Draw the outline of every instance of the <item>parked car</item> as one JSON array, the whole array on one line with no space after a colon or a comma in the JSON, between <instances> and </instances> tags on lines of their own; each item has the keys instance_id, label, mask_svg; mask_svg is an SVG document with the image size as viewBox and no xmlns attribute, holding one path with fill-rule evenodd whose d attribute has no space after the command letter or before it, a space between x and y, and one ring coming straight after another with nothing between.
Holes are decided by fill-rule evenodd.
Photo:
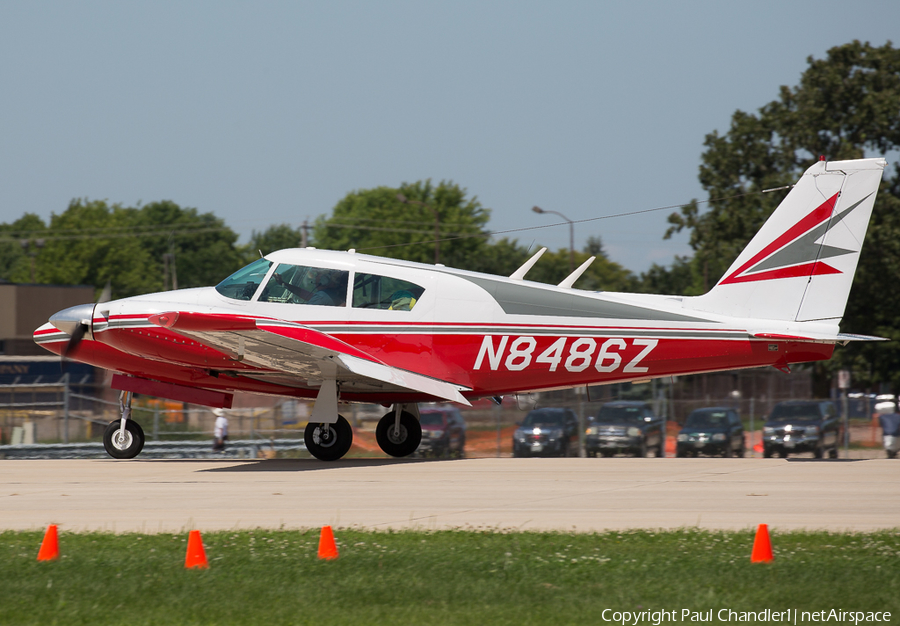
<instances>
[{"instance_id":1,"label":"parked car","mask_svg":"<svg viewBox=\"0 0 900 626\"><path fill-rule=\"evenodd\" d=\"M578 448L578 421L574 412L566 408L541 408L530 411L521 424L515 431L513 437L513 457L536 456L565 456L576 455Z\"/></svg>"},{"instance_id":2,"label":"parked car","mask_svg":"<svg viewBox=\"0 0 900 626\"><path fill-rule=\"evenodd\" d=\"M662 419L657 417L649 404L637 401L616 401L602 405L598 414L586 431L585 448L588 456L596 457L598 453L604 456L611 456L616 453L628 453L645 458L649 449L655 449L657 457L664 457L664 439L662 435Z\"/></svg>"},{"instance_id":3,"label":"parked car","mask_svg":"<svg viewBox=\"0 0 900 626\"><path fill-rule=\"evenodd\" d=\"M738 456L742 458L745 454L745 443L743 426L739 416L733 409L721 407L697 409L691 413L677 436L676 449L676 457L696 456L699 454L720 455L724 457Z\"/></svg>"},{"instance_id":4,"label":"parked car","mask_svg":"<svg viewBox=\"0 0 900 626\"><path fill-rule=\"evenodd\" d=\"M447 456L451 455L461 458L465 455L466 433L466 426L465 421L458 409L451 407L434 406L421 408L419 421L422 429L422 440L417 450L421 455L440 456Z\"/></svg>"},{"instance_id":5,"label":"parked car","mask_svg":"<svg viewBox=\"0 0 900 626\"><path fill-rule=\"evenodd\" d=\"M764 455L767 459L777 453L784 458L790 453L810 451L818 458L822 458L827 448L831 458L837 458L842 430L837 410L833 402L816 400L783 401L775 405L763 428L763 441Z\"/></svg>"}]
</instances>

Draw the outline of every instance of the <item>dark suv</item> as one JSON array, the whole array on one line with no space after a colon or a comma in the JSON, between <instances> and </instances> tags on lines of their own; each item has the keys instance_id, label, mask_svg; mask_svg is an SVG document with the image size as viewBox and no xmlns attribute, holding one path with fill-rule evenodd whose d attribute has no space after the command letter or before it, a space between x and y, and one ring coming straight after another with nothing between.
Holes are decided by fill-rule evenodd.
<instances>
[{"instance_id":1,"label":"dark suv","mask_svg":"<svg viewBox=\"0 0 900 626\"><path fill-rule=\"evenodd\" d=\"M456 408L435 406L420 409L420 423L422 430L422 439L417 451L423 455L439 456L452 455L461 458L465 455L466 433L466 425L463 417Z\"/></svg>"},{"instance_id":2,"label":"dark suv","mask_svg":"<svg viewBox=\"0 0 900 626\"><path fill-rule=\"evenodd\" d=\"M731 408L714 407L698 409L691 413L677 436L676 457L696 456L700 454L720 455L724 457L738 456L742 458L745 454L744 428L738 414Z\"/></svg>"},{"instance_id":3,"label":"dark suv","mask_svg":"<svg viewBox=\"0 0 900 626\"><path fill-rule=\"evenodd\" d=\"M633 401L616 401L602 405L598 414L586 431L585 448L588 455L595 458L598 452L603 456L611 456L618 452L630 453L644 458L650 448L655 449L657 458L665 455L662 433L662 419L656 416L648 403Z\"/></svg>"},{"instance_id":4,"label":"dark suv","mask_svg":"<svg viewBox=\"0 0 900 626\"><path fill-rule=\"evenodd\" d=\"M823 458L827 448L831 458L837 458L841 435L841 426L839 417L834 403L830 401L805 400L807 401L787 401L776 404L763 428L763 439L764 455L767 459L776 453L785 458L789 453L811 451L816 458Z\"/></svg>"},{"instance_id":5,"label":"dark suv","mask_svg":"<svg viewBox=\"0 0 900 626\"><path fill-rule=\"evenodd\" d=\"M542 408L530 411L514 433L513 438L513 456L518 457L539 455L544 456L565 456L576 455L578 448L578 424L576 416L569 408Z\"/></svg>"}]
</instances>

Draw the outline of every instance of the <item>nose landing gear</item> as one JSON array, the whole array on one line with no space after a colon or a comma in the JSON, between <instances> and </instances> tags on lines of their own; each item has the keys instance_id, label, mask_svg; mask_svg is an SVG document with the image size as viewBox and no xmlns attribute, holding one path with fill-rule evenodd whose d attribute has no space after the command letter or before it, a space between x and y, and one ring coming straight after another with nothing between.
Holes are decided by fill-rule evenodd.
<instances>
[{"instance_id":1,"label":"nose landing gear","mask_svg":"<svg viewBox=\"0 0 900 626\"><path fill-rule=\"evenodd\" d=\"M141 451L145 442L145 436L142 428L138 423L130 419L131 413L132 392L122 391L119 400L122 417L109 423L104 433L103 440L105 450L112 457L118 459L128 459L135 458Z\"/></svg>"}]
</instances>

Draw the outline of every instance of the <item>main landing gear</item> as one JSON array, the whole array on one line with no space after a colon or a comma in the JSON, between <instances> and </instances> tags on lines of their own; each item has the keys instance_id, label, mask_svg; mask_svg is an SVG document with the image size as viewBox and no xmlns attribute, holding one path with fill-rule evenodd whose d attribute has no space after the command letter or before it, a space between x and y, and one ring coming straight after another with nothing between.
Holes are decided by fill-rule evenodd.
<instances>
[{"instance_id":1,"label":"main landing gear","mask_svg":"<svg viewBox=\"0 0 900 626\"><path fill-rule=\"evenodd\" d=\"M105 430L103 438L104 448L109 455L117 459L128 459L135 458L141 451L145 442L145 436L143 430L139 424L130 418L133 393L122 391L119 400L122 417L109 423Z\"/></svg>"},{"instance_id":2,"label":"main landing gear","mask_svg":"<svg viewBox=\"0 0 900 626\"><path fill-rule=\"evenodd\" d=\"M385 453L394 457L405 457L415 452L421 442L422 432L420 424L416 416L417 408L415 404L396 405L394 409L383 416L376 426L376 439L379 446ZM343 457L350 449L353 439L352 427L342 415L336 415L336 420L331 423L315 420L315 409L314 418L307 425L304 435L307 450L316 458L323 461L334 461ZM326 417L319 413L320 420Z\"/></svg>"},{"instance_id":3,"label":"main landing gear","mask_svg":"<svg viewBox=\"0 0 900 626\"><path fill-rule=\"evenodd\" d=\"M343 457L349 450L352 444L353 435L351 426L343 416L337 414L337 420L333 423L318 423L310 422L307 426L304 433L305 444L309 452L318 459L324 461L334 461Z\"/></svg>"},{"instance_id":4,"label":"main landing gear","mask_svg":"<svg viewBox=\"0 0 900 626\"><path fill-rule=\"evenodd\" d=\"M376 440L381 449L386 453L395 457L404 457L413 453L418 447L422 438L422 429L417 417L411 412L402 409L408 407L417 412L417 405L403 405L397 404L394 409L383 416L379 421L376 428Z\"/></svg>"}]
</instances>

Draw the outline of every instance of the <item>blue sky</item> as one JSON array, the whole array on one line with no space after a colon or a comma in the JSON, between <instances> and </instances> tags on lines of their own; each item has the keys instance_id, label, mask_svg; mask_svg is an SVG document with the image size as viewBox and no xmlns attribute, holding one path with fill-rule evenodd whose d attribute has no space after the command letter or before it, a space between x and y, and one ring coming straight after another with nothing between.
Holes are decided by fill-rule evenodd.
<instances>
[{"instance_id":1,"label":"blue sky","mask_svg":"<svg viewBox=\"0 0 900 626\"><path fill-rule=\"evenodd\" d=\"M496 231L558 223L557 217L532 213L533 204L578 220L704 199L697 177L705 133L726 130L734 110L752 111L776 98L779 86L796 84L809 56L822 57L828 48L857 39L881 45L899 33L900 3L893 1L739 2L421 2L386 0L379 2L82 2L2 3L0 13L0 221L11 221L30 211L47 218L64 210L72 198L104 199L129 206L164 199L219 215L246 240L252 230L327 214L348 191L430 178L458 182L492 211L489 227ZM576 249L598 234L612 259L637 272L689 252L685 236L664 242L667 210L642 215L590 222L576 227ZM567 225L510 234L526 245L569 246Z\"/></svg>"}]
</instances>

